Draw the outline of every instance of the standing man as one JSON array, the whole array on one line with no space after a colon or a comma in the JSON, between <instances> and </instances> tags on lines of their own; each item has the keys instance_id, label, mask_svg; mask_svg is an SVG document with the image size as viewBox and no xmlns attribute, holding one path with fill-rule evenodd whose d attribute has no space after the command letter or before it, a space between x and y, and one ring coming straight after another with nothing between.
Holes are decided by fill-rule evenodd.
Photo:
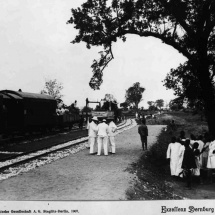
<instances>
[{"instance_id":1,"label":"standing man","mask_svg":"<svg viewBox=\"0 0 215 215\"><path fill-rule=\"evenodd\" d=\"M146 149L147 151L147 142L148 130L147 126L145 124L145 118L141 120L141 124L138 128L138 133L140 134L142 145L143 150L144 150Z\"/></svg>"},{"instance_id":2,"label":"standing man","mask_svg":"<svg viewBox=\"0 0 215 215\"><path fill-rule=\"evenodd\" d=\"M94 116L92 119L92 121L93 122L89 123L89 127L88 129L90 130L88 130L90 149L90 153L91 155L95 153L94 150L94 146L96 142L98 127L96 123L98 121L97 117Z\"/></svg>"},{"instance_id":3,"label":"standing man","mask_svg":"<svg viewBox=\"0 0 215 215\"><path fill-rule=\"evenodd\" d=\"M97 155L100 156L101 154L101 148L103 144L104 151L104 155L108 156L106 155L108 155L108 138L109 128L107 124L105 122L107 121L104 119L103 118L102 123L101 122L98 126L98 151Z\"/></svg>"},{"instance_id":4,"label":"standing man","mask_svg":"<svg viewBox=\"0 0 215 215\"><path fill-rule=\"evenodd\" d=\"M113 121L112 119L109 124L109 133L108 137L109 135L109 140L110 144L109 151L110 153L115 154L116 149L115 142L115 133L117 129L117 127Z\"/></svg>"}]
</instances>

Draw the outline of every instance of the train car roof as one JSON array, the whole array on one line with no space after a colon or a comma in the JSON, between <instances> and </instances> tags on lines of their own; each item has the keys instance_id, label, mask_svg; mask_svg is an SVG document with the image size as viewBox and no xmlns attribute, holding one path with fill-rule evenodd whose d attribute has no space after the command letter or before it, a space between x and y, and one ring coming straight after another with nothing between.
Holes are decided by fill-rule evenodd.
<instances>
[{"instance_id":1,"label":"train car roof","mask_svg":"<svg viewBox=\"0 0 215 215\"><path fill-rule=\"evenodd\" d=\"M8 90L2 90L1 92L0 90L0 94L4 95L3 96L3 98L7 98L22 99L27 98L40 99L51 100L55 100L54 98L48 95L42 94L31 93L25 92L16 91Z\"/></svg>"}]
</instances>

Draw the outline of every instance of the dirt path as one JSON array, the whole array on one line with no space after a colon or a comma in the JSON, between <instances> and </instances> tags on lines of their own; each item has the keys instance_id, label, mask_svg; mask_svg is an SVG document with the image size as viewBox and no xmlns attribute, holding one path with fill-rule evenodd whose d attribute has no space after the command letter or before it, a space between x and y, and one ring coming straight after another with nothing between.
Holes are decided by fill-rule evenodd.
<instances>
[{"instance_id":1,"label":"dirt path","mask_svg":"<svg viewBox=\"0 0 215 215\"><path fill-rule=\"evenodd\" d=\"M192 189L190 190L189 191L186 187L186 182L173 181L171 184L171 185L174 189L174 192L183 197L189 199L215 199L215 188L214 183L210 184L209 184L205 182L202 184L196 183L198 182L193 182L192 185Z\"/></svg>"},{"instance_id":2,"label":"dirt path","mask_svg":"<svg viewBox=\"0 0 215 215\"><path fill-rule=\"evenodd\" d=\"M140 138L137 132L137 126L116 136L116 140L117 146L116 155L104 156L93 156L88 154L89 150L84 150L65 158L20 175L0 182L0 200L114 200L125 199L125 192L128 187L132 185L132 181L135 176L125 171L129 164L130 164L138 159L142 153ZM157 125L148 126L149 130L149 138L148 136L149 147L156 139L156 138L163 126Z\"/></svg>"}]
</instances>

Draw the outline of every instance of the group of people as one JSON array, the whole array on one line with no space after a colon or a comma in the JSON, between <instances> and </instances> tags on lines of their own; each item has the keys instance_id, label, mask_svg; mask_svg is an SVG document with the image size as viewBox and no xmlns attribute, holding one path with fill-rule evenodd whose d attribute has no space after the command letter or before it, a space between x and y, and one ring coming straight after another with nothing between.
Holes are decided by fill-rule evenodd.
<instances>
[{"instance_id":1,"label":"group of people","mask_svg":"<svg viewBox=\"0 0 215 215\"><path fill-rule=\"evenodd\" d=\"M80 110L77 108L77 101L75 100L76 101L69 106L66 106L61 99L57 99L57 105L56 114L58 115L62 115L70 113L68 112L73 112L75 111L76 112Z\"/></svg>"},{"instance_id":2,"label":"group of people","mask_svg":"<svg viewBox=\"0 0 215 215\"><path fill-rule=\"evenodd\" d=\"M116 153L116 149L115 138L114 138L117 128L117 127L113 121L114 120L108 120L104 119L101 121L99 121L97 117L94 116L91 120L93 120L88 124L87 128L88 130L89 142L90 154L93 155L97 154L99 157L101 154L101 150L103 146L104 154L106 156L108 156L108 153L114 154ZM98 147L95 146L98 144ZM96 149L97 147L97 151L96 153Z\"/></svg>"},{"instance_id":3,"label":"group of people","mask_svg":"<svg viewBox=\"0 0 215 215\"><path fill-rule=\"evenodd\" d=\"M197 139L192 133L189 138L185 138L185 132L181 131L179 139L173 136L171 142L168 146L167 153L167 159L170 159L170 166L171 176L176 177L182 177L186 178L188 188L191 188L192 181L193 175L197 178L200 183L203 183L203 174L206 173L205 175L211 184L213 181L212 175L215 168L215 138L210 136L207 132L204 136L200 135Z\"/></svg>"}]
</instances>

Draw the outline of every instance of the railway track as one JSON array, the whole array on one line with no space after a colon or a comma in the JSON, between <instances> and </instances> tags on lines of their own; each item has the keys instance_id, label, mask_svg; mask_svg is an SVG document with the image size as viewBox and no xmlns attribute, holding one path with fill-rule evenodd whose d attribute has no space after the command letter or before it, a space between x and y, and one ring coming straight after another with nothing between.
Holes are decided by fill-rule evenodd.
<instances>
[{"instance_id":1,"label":"railway track","mask_svg":"<svg viewBox=\"0 0 215 215\"><path fill-rule=\"evenodd\" d=\"M26 172L37 167L54 161L72 154L76 153L76 152L86 148L86 143L88 139L87 135L83 137L63 143L64 144L59 144L54 146L50 148L43 149L38 151L31 151L33 152L23 154L23 153L18 155L11 159L0 162L0 180L1 180L17 175L22 172ZM135 126L135 121L133 120L127 120L126 122L119 124L117 130L117 134L118 134L130 128L131 127Z\"/></svg>"},{"instance_id":2,"label":"railway track","mask_svg":"<svg viewBox=\"0 0 215 215\"><path fill-rule=\"evenodd\" d=\"M32 141L40 139L46 138L47 134L48 136L53 136L61 134L67 132L74 132L80 130L80 128L79 127L75 125L73 128L66 131L60 130L60 129L46 133L46 134L41 132L36 132L29 134L31 133L26 133L23 135L16 134L14 133L9 136L10 137L4 138L0 137L0 145L9 144L13 142L18 144L23 142ZM86 130L86 129L85 125L82 130Z\"/></svg>"},{"instance_id":3,"label":"railway track","mask_svg":"<svg viewBox=\"0 0 215 215\"><path fill-rule=\"evenodd\" d=\"M47 135L49 136L41 137L36 139L32 139L29 141L25 141L18 143L12 144L12 145L1 148L0 149L0 163L9 160L22 156L42 150L48 149L55 146L63 144L67 142L72 141L79 139L83 137L87 137L87 129L81 129L83 130L77 129L79 130L75 130L67 132L60 133L53 135ZM122 126L126 123L125 121L119 124L118 123L118 127Z\"/></svg>"}]
</instances>

